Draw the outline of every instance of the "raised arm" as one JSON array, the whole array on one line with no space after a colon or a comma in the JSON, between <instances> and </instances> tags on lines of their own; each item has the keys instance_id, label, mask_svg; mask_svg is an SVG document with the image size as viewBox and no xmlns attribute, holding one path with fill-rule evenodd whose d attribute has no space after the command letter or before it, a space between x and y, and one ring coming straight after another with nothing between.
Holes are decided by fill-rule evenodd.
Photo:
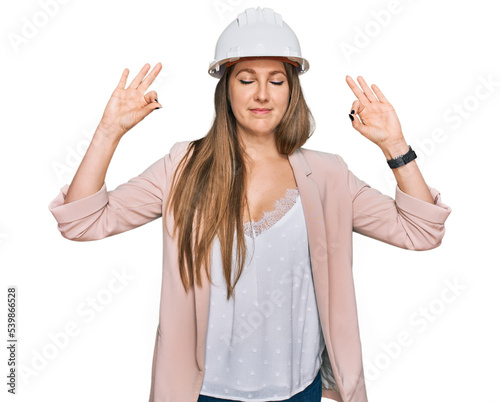
<instances>
[{"instance_id":1,"label":"raised arm","mask_svg":"<svg viewBox=\"0 0 500 402\"><path fill-rule=\"evenodd\" d=\"M451 208L441 202L440 193L434 188L427 185L419 169L415 160L393 170L397 182L395 199L390 197L371 187L352 173L340 156L336 156L347 178L346 182L352 201L353 231L399 247L414 250L428 250L440 245L445 232L444 223L451 212ZM346 76L346 81L357 98L352 104L349 116L355 129L380 148L388 160L404 154L410 150L403 136L401 125L393 107L377 85L373 84L374 94L362 76L358 77L361 90L350 76Z\"/></svg>"},{"instance_id":2,"label":"raised arm","mask_svg":"<svg viewBox=\"0 0 500 402\"><path fill-rule=\"evenodd\" d=\"M365 137L377 145L383 152L387 160L406 154L409 148L403 135L401 125L394 108L377 85L372 84L375 95L362 77L357 77L362 89L362 91L350 76L346 76L346 81L358 99L353 102L349 116L352 122L353 127ZM399 189L407 194L432 204L434 200L417 165L417 161L413 160L403 166L392 169L398 184Z\"/></svg>"},{"instance_id":3,"label":"raised arm","mask_svg":"<svg viewBox=\"0 0 500 402\"><path fill-rule=\"evenodd\" d=\"M151 65L146 64L132 81L127 89L125 87L129 71L125 69L106 107L101 120L85 155L72 181L64 200L65 204L81 199L96 193L103 186L108 167L119 142L123 135L153 111L161 106L157 100L157 93L152 91L145 95L143 94L155 79L162 67L159 62L150 73L144 78Z\"/></svg>"},{"instance_id":4,"label":"raised arm","mask_svg":"<svg viewBox=\"0 0 500 402\"><path fill-rule=\"evenodd\" d=\"M49 209L58 222L58 229L64 237L72 240L83 241L97 240L120 233L142 225L162 216L162 204L167 174L171 166L171 154L176 145L175 143L170 152L151 165L140 174L110 191L106 189L105 178L110 161L122 136L155 109L161 107L157 100L157 93L153 91L143 95L161 69L159 62L148 76L144 78L150 67L147 63L126 89L125 86L129 69L124 70L120 80L108 103L89 147L76 173L70 186L66 185L62 187L57 197L50 202Z\"/></svg>"}]
</instances>

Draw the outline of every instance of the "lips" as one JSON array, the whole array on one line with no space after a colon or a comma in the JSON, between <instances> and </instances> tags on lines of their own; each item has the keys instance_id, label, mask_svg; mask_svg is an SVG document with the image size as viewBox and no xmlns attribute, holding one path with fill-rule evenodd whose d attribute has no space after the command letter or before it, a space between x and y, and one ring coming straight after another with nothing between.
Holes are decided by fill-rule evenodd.
<instances>
[{"instance_id":1,"label":"lips","mask_svg":"<svg viewBox=\"0 0 500 402\"><path fill-rule=\"evenodd\" d=\"M255 109L250 109L253 113L258 114L264 114L269 113L271 109L263 108L253 108Z\"/></svg>"}]
</instances>

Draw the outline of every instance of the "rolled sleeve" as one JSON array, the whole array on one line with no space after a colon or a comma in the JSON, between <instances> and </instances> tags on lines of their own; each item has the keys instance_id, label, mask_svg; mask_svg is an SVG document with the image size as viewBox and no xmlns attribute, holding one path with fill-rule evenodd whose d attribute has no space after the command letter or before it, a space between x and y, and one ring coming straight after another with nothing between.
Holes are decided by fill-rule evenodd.
<instances>
[{"instance_id":1,"label":"rolled sleeve","mask_svg":"<svg viewBox=\"0 0 500 402\"><path fill-rule=\"evenodd\" d=\"M435 204L414 197L405 193L397 185L395 198L385 195L362 180L349 170L347 165L340 155L335 155L345 177L345 183L352 202L353 231L398 247L413 250L429 250L440 245L445 233L445 222L451 212L451 208L442 202L439 191L427 185Z\"/></svg>"},{"instance_id":2,"label":"rolled sleeve","mask_svg":"<svg viewBox=\"0 0 500 402\"><path fill-rule=\"evenodd\" d=\"M52 200L49 205L49 209L55 218L60 223L66 223L82 219L87 217L106 206L108 202L108 196L105 182L100 190L93 194L78 200L65 204L64 201L70 186L67 184L62 187L57 197Z\"/></svg>"},{"instance_id":3,"label":"rolled sleeve","mask_svg":"<svg viewBox=\"0 0 500 402\"><path fill-rule=\"evenodd\" d=\"M167 176L172 167L172 158L178 156L178 153L187 142L177 142L172 147L169 153L155 162L140 174L123 183L113 190L107 191L106 183L95 193L80 199L64 204L69 185L64 185L60 190L58 195L49 203L49 209L58 223L58 228L62 236L68 239L78 241L92 241L115 235L141 226L162 216L162 204L166 194Z\"/></svg>"},{"instance_id":4,"label":"rolled sleeve","mask_svg":"<svg viewBox=\"0 0 500 402\"><path fill-rule=\"evenodd\" d=\"M443 224L446 220L452 211L452 209L441 201L441 195L438 190L428 185L427 186L434 201L434 205L428 202L412 196L404 192L396 185L395 201L399 209L401 209L411 214L431 222Z\"/></svg>"}]
</instances>

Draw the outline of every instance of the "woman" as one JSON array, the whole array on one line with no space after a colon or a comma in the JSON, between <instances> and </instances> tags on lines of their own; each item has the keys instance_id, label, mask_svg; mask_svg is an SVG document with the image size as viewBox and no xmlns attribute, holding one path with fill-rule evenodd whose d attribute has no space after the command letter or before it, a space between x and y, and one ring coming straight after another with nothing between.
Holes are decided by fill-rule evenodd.
<instances>
[{"instance_id":1,"label":"woman","mask_svg":"<svg viewBox=\"0 0 500 402\"><path fill-rule=\"evenodd\" d=\"M272 9L246 9L221 35L209 73L219 79L215 93L215 120L205 138L175 143L170 152L139 175L108 192L104 180L111 157L122 136L154 110L161 107L156 92L145 93L162 68L158 63L147 76L150 67L147 63L126 89L127 68L123 73L70 187L64 186L49 207L64 238L81 241L97 240L137 227L163 216L164 256L160 316L154 351L150 401L215 401L234 400L319 402L322 397L343 402L367 402L352 273L352 231L404 248L418 251L438 247L444 235L444 223L452 209L441 202L439 192L425 183L402 133L396 112L377 86L373 85L374 94L360 76L361 90L348 75L347 82L356 97L349 114L354 128L381 148L398 182L395 200L356 178L339 155L301 148L313 131L312 117L302 94L298 76L309 69L293 32Z\"/></svg>"}]
</instances>

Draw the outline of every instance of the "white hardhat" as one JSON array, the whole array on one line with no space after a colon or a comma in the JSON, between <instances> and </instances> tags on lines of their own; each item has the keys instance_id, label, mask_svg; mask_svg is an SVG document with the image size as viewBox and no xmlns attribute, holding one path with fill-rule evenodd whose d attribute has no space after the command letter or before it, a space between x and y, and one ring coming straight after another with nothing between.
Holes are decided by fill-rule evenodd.
<instances>
[{"instance_id":1,"label":"white hardhat","mask_svg":"<svg viewBox=\"0 0 500 402\"><path fill-rule=\"evenodd\" d=\"M234 62L243 57L282 57L298 64L297 68L300 75L309 69L309 64L307 60L301 57L300 45L296 36L292 30L282 19L281 15L268 8L259 8L249 8L239 15L222 33L217 42L215 53L215 60L210 63L208 73L212 76L218 78L222 77L227 62Z\"/></svg>"}]
</instances>

